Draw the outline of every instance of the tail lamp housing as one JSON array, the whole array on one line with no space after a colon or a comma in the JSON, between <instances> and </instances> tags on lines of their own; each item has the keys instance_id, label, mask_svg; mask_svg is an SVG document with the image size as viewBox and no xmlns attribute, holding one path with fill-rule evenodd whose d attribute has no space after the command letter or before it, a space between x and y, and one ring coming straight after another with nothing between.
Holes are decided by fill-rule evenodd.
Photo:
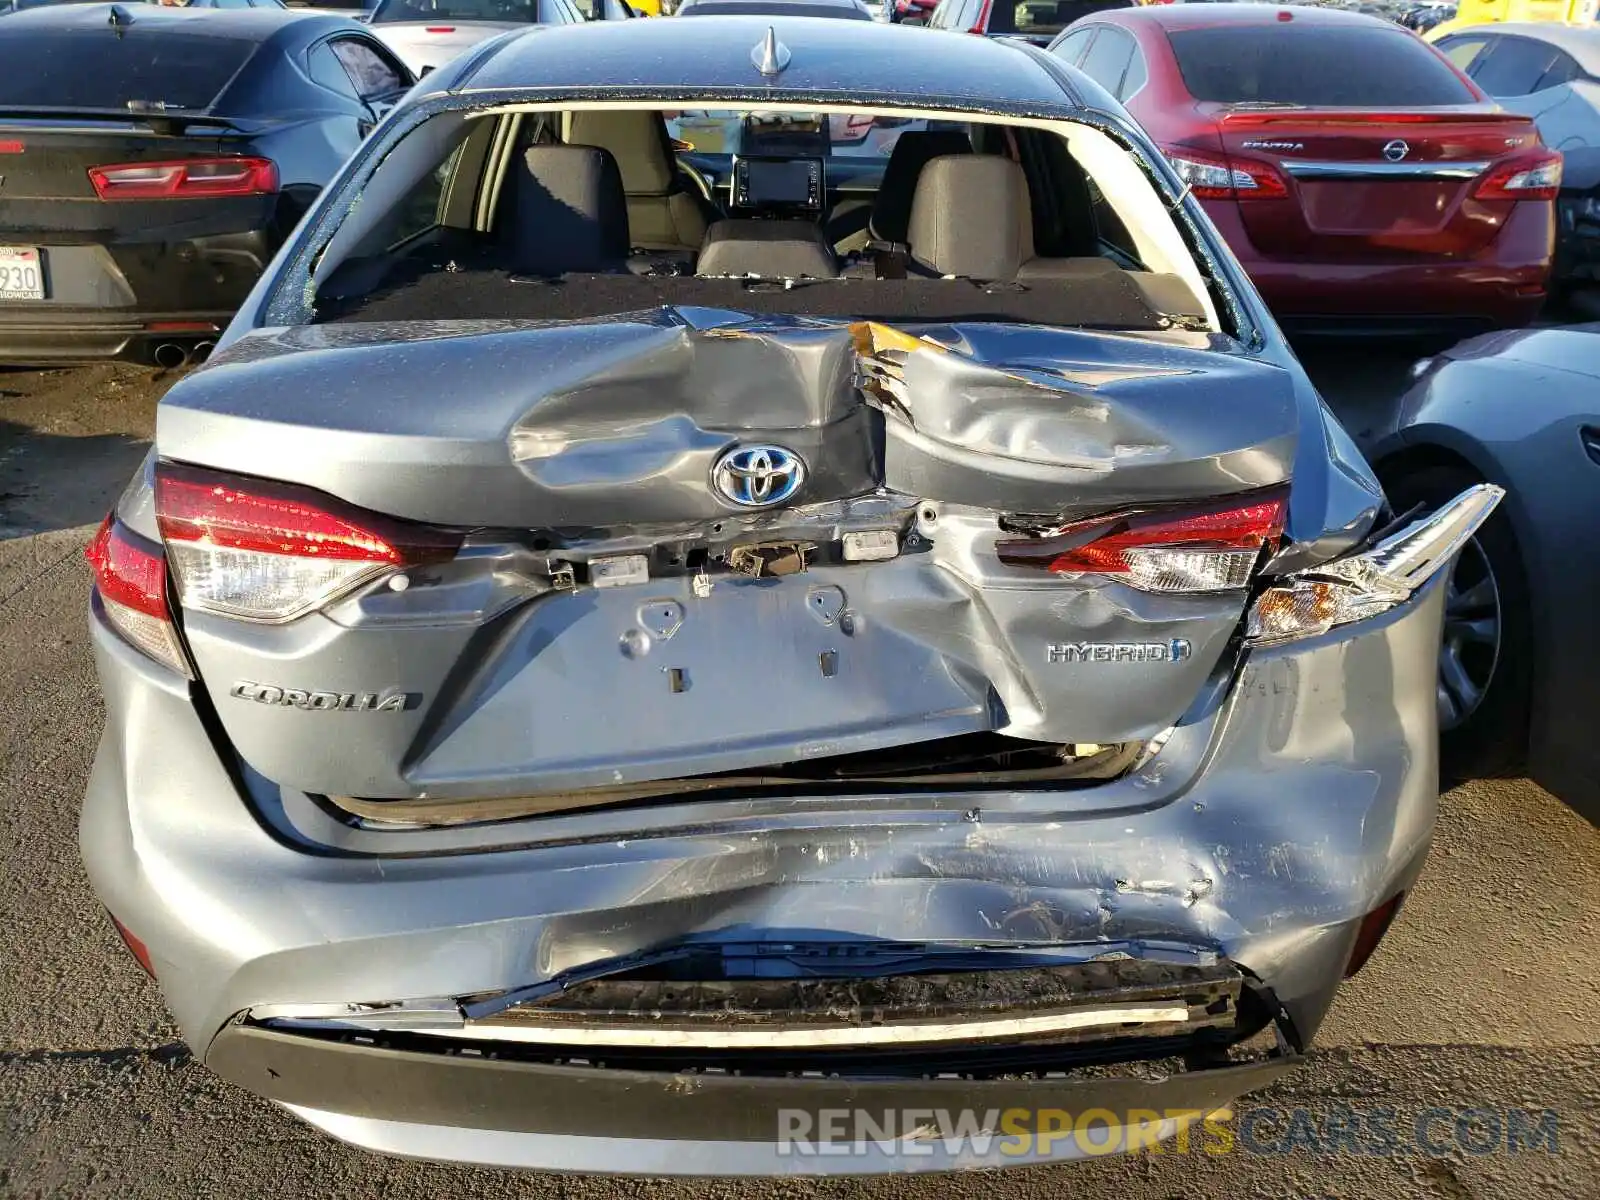
<instances>
[{"instance_id":1,"label":"tail lamp housing","mask_svg":"<svg viewBox=\"0 0 1600 1200\"><path fill-rule=\"evenodd\" d=\"M1244 160L1231 160L1221 155L1181 146L1162 147L1164 153L1173 168L1195 197L1201 199L1273 199L1286 197L1289 193L1286 178L1269 163Z\"/></svg>"},{"instance_id":2,"label":"tail lamp housing","mask_svg":"<svg viewBox=\"0 0 1600 1200\"><path fill-rule=\"evenodd\" d=\"M996 552L1001 561L1011 566L1039 568L1060 575L1096 575L1112 577L1139 590L1163 593L1225 592L1247 587L1264 548L1273 547L1281 536L1288 494L1280 489L1193 507L1152 511L1131 510L1057 527L1033 538L997 541Z\"/></svg>"},{"instance_id":3,"label":"tail lamp housing","mask_svg":"<svg viewBox=\"0 0 1600 1200\"><path fill-rule=\"evenodd\" d=\"M1336 627L1376 616L1405 602L1461 551L1505 495L1504 489L1492 484L1480 484L1468 489L1430 515L1418 519L1359 554L1349 555L1281 578L1258 595L1247 616L1247 642L1256 645L1269 645L1320 635Z\"/></svg>"},{"instance_id":4,"label":"tail lamp housing","mask_svg":"<svg viewBox=\"0 0 1600 1200\"><path fill-rule=\"evenodd\" d=\"M295 620L391 572L453 558L461 543L460 534L369 512L312 489L166 462L156 465L156 513L182 607L252 621L276 624Z\"/></svg>"},{"instance_id":5,"label":"tail lamp housing","mask_svg":"<svg viewBox=\"0 0 1600 1200\"><path fill-rule=\"evenodd\" d=\"M119 164L89 168L88 175L99 199L108 201L201 198L276 194L280 186L276 164L268 159L252 157L226 157Z\"/></svg>"},{"instance_id":6,"label":"tail lamp housing","mask_svg":"<svg viewBox=\"0 0 1600 1200\"><path fill-rule=\"evenodd\" d=\"M149 658L187 678L194 678L168 606L166 563L161 546L137 535L110 515L106 517L86 551L106 623L123 640Z\"/></svg>"},{"instance_id":7,"label":"tail lamp housing","mask_svg":"<svg viewBox=\"0 0 1600 1200\"><path fill-rule=\"evenodd\" d=\"M1489 201L1554 200L1558 197L1562 180L1564 159L1561 152L1539 147L1509 158L1484 174L1472 191L1475 199Z\"/></svg>"}]
</instances>

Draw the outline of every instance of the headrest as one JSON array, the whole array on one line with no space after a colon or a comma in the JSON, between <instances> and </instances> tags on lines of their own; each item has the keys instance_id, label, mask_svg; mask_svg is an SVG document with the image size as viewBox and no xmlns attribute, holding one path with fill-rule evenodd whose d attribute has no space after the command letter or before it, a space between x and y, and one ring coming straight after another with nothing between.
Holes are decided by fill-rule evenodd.
<instances>
[{"instance_id":1,"label":"headrest","mask_svg":"<svg viewBox=\"0 0 1600 1200\"><path fill-rule=\"evenodd\" d=\"M915 191L907 237L911 260L934 273L984 280L1012 281L1022 263L1033 256L1031 211L1026 178L1020 166L1008 158L988 155L960 155L938 157L924 166Z\"/></svg>"},{"instance_id":2,"label":"headrest","mask_svg":"<svg viewBox=\"0 0 1600 1200\"><path fill-rule=\"evenodd\" d=\"M795 278L835 278L839 275L837 260L821 229L809 221L738 219L716 221L708 230L698 260L696 273L702 277L751 276L772 279Z\"/></svg>"},{"instance_id":3,"label":"headrest","mask_svg":"<svg viewBox=\"0 0 1600 1200\"><path fill-rule=\"evenodd\" d=\"M905 244L917 181L925 165L934 158L948 155L969 154L972 148L967 134L957 130L925 130L904 132L896 141L886 167L874 202L870 225L871 235L880 241L898 244Z\"/></svg>"},{"instance_id":4,"label":"headrest","mask_svg":"<svg viewBox=\"0 0 1600 1200\"><path fill-rule=\"evenodd\" d=\"M539 145L524 151L521 171L515 182L514 270L520 273L554 276L570 272L585 273L609 271L623 266L631 249L626 204L619 168L610 153L598 147L571 145Z\"/></svg>"},{"instance_id":5,"label":"headrest","mask_svg":"<svg viewBox=\"0 0 1600 1200\"><path fill-rule=\"evenodd\" d=\"M677 170L664 121L659 113L648 110L582 110L571 113L567 143L601 147L609 151L619 164L625 192L630 195L667 193L676 182Z\"/></svg>"}]
</instances>

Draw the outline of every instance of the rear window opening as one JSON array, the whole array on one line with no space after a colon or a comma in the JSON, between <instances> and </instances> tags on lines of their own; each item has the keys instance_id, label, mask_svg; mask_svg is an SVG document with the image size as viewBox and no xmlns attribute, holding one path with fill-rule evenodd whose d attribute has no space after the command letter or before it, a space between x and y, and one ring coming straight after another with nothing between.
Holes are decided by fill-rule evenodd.
<instances>
[{"instance_id":1,"label":"rear window opening","mask_svg":"<svg viewBox=\"0 0 1600 1200\"><path fill-rule=\"evenodd\" d=\"M1064 744L1033 742L993 733L977 733L929 740L885 749L776 764L759 772L743 771L484 800L380 800L340 796L326 798L344 816L371 826L448 826L510 820L571 810L692 797L702 799L772 797L813 794L822 786L829 796L934 790L943 793L965 790L1047 788L1053 791L1101 784L1124 776L1138 761L1146 743Z\"/></svg>"},{"instance_id":2,"label":"rear window opening","mask_svg":"<svg viewBox=\"0 0 1600 1200\"><path fill-rule=\"evenodd\" d=\"M1410 108L1472 104L1478 99L1439 54L1408 31L1399 28L1319 26L1313 31L1288 22L1269 25L1225 25L1167 31L1185 86L1197 101L1230 104L1262 104L1322 107Z\"/></svg>"},{"instance_id":3,"label":"rear window opening","mask_svg":"<svg viewBox=\"0 0 1600 1200\"><path fill-rule=\"evenodd\" d=\"M27 110L69 109L127 113L132 102L139 101L154 109L208 111L258 48L258 42L188 32L130 27L124 30L30 31L24 36L0 38L0 109Z\"/></svg>"},{"instance_id":4,"label":"rear window opening","mask_svg":"<svg viewBox=\"0 0 1600 1200\"><path fill-rule=\"evenodd\" d=\"M1001 124L868 109L781 112L708 108L519 108L443 115L421 125L380 163L313 270L314 321L572 320L677 304L762 313L914 321L989 320L1122 330L1219 329L1218 310L1188 244L1136 156L1098 130L1075 124Z\"/></svg>"}]
</instances>

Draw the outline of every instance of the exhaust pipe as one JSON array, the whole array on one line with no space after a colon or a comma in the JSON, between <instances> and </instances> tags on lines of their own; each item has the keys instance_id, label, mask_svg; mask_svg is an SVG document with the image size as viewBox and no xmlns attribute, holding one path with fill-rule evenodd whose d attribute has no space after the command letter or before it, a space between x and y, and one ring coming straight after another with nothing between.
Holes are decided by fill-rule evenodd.
<instances>
[{"instance_id":1,"label":"exhaust pipe","mask_svg":"<svg viewBox=\"0 0 1600 1200\"><path fill-rule=\"evenodd\" d=\"M200 364L205 362L215 347L215 341L205 340L195 344L189 354L188 361L194 364Z\"/></svg>"},{"instance_id":2,"label":"exhaust pipe","mask_svg":"<svg viewBox=\"0 0 1600 1200\"><path fill-rule=\"evenodd\" d=\"M156 347L153 353L154 360L157 365L165 369L175 369L184 365L189 359L189 354L181 345L174 343L162 343Z\"/></svg>"}]
</instances>

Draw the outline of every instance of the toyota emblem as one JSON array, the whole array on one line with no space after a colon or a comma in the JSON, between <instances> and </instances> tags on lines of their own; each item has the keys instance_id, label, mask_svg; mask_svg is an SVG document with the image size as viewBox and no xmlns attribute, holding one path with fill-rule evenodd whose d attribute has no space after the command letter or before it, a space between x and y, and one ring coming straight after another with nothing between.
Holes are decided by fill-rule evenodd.
<instances>
[{"instance_id":1,"label":"toyota emblem","mask_svg":"<svg viewBox=\"0 0 1600 1200\"><path fill-rule=\"evenodd\" d=\"M740 507L751 508L771 507L786 502L798 492L807 474L803 461L791 451L775 445L755 445L735 448L723 454L713 468L712 479L715 489L723 498Z\"/></svg>"}]
</instances>

